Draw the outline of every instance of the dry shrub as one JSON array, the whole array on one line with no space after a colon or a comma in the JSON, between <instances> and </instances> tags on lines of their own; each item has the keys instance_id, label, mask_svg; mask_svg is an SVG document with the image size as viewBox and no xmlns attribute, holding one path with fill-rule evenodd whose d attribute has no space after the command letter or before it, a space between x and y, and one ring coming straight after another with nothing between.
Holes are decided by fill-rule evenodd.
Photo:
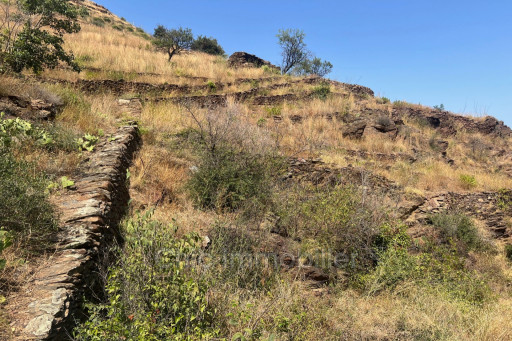
<instances>
[{"instance_id":1,"label":"dry shrub","mask_svg":"<svg viewBox=\"0 0 512 341\"><path fill-rule=\"evenodd\" d=\"M203 116L199 116L197 112L188 107L187 110L194 120L197 130L199 165L192 175L187 186L192 197L198 206L205 208L212 208L234 210L240 208L248 202L256 202L260 205L267 206L272 176L278 166L275 160L276 154L272 146L272 142L268 135L263 133L261 129L250 124L236 104L230 103L227 108L214 111L208 110Z\"/></svg>"}]
</instances>

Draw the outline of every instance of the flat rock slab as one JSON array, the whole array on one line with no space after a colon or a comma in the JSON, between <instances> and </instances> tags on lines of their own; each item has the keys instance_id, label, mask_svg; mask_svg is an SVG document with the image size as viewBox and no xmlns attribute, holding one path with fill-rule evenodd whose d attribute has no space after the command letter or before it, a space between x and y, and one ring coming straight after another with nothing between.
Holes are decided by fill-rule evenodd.
<instances>
[{"instance_id":1,"label":"flat rock slab","mask_svg":"<svg viewBox=\"0 0 512 341\"><path fill-rule=\"evenodd\" d=\"M97 260L101 250L112 240L115 230L129 199L126 177L126 173L132 158L140 143L138 128L134 126L120 127L114 137L100 143L87 162L82 166L80 175L75 179L74 190L68 190L54 202L60 214L61 225L55 252L45 263L36 270L30 282L21 289L19 295L6 307L12 321L11 326L17 340L62 340L69 339L70 331L75 322L74 314L79 312L81 299L97 282Z\"/></svg>"}]
</instances>

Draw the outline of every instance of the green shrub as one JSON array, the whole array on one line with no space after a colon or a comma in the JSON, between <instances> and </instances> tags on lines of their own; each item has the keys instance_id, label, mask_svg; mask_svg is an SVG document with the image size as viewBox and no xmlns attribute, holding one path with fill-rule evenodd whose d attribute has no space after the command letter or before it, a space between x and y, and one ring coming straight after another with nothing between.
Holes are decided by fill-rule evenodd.
<instances>
[{"instance_id":1,"label":"green shrub","mask_svg":"<svg viewBox=\"0 0 512 341\"><path fill-rule=\"evenodd\" d=\"M261 245L261 240L247 232L245 227L232 227L217 223L209 233L212 243L208 250L209 259L208 268L211 270L203 276L210 279L208 283L214 283L223 286L252 290L268 290L274 282L277 274L274 270L275 264L258 252L257 245Z\"/></svg>"},{"instance_id":2,"label":"green shrub","mask_svg":"<svg viewBox=\"0 0 512 341\"><path fill-rule=\"evenodd\" d=\"M105 25L104 19L100 17L93 17L91 21L92 24L99 27L104 27Z\"/></svg>"},{"instance_id":3,"label":"green shrub","mask_svg":"<svg viewBox=\"0 0 512 341\"><path fill-rule=\"evenodd\" d=\"M12 245L12 237L10 233L0 228L0 256L3 252L3 251ZM2 258L0 258L0 271L1 271L5 268L6 264L6 260ZM2 296L0 296L1 300Z\"/></svg>"},{"instance_id":4,"label":"green shrub","mask_svg":"<svg viewBox=\"0 0 512 341\"><path fill-rule=\"evenodd\" d=\"M464 189L469 190L476 187L478 184L476 179L475 176L467 174L461 174L459 177L459 181L461 185Z\"/></svg>"},{"instance_id":5,"label":"green shrub","mask_svg":"<svg viewBox=\"0 0 512 341\"><path fill-rule=\"evenodd\" d=\"M208 152L203 158L198 170L191 176L187 186L193 200L200 207L208 209L231 210L235 210L241 207L249 200L254 200L262 202L266 201L268 197L270 189L270 185L265 158L252 155L248 153L241 152L237 152L227 149L220 149L213 154Z\"/></svg>"},{"instance_id":6,"label":"green shrub","mask_svg":"<svg viewBox=\"0 0 512 341\"><path fill-rule=\"evenodd\" d=\"M216 84L212 81L208 81L207 84L207 88L208 86L209 91L213 93L216 92L217 88Z\"/></svg>"},{"instance_id":7,"label":"green shrub","mask_svg":"<svg viewBox=\"0 0 512 341\"><path fill-rule=\"evenodd\" d=\"M440 233L440 238L443 243L448 244L453 241L458 244L461 251L484 249L485 244L471 218L461 214L453 214L439 213L429 217L429 219L433 225L437 228Z\"/></svg>"},{"instance_id":8,"label":"green shrub","mask_svg":"<svg viewBox=\"0 0 512 341\"><path fill-rule=\"evenodd\" d=\"M90 152L94 150L96 144L99 140L99 137L89 134L85 134L83 137L76 139L76 143L78 147L79 151L88 151Z\"/></svg>"},{"instance_id":9,"label":"green shrub","mask_svg":"<svg viewBox=\"0 0 512 341\"><path fill-rule=\"evenodd\" d=\"M276 68L272 68L267 65L263 65L261 68L265 74L280 74L280 73L279 69Z\"/></svg>"},{"instance_id":10,"label":"green shrub","mask_svg":"<svg viewBox=\"0 0 512 341\"><path fill-rule=\"evenodd\" d=\"M47 245L50 234L56 231L56 221L53 214L54 210L47 197L46 190L48 184L47 180L32 164L17 160L7 152L0 150L0 199L0 225L13 234L17 239L26 241L27 248L35 251L39 250Z\"/></svg>"},{"instance_id":11,"label":"green shrub","mask_svg":"<svg viewBox=\"0 0 512 341\"><path fill-rule=\"evenodd\" d=\"M124 248L120 253L120 259L110 272L106 286L106 301L98 305L88 305L90 315L89 319L75 330L75 340L171 340L212 339L217 333L212 323L214 309L209 305L206 295L208 289L205 283L197 278L195 262L198 252L200 238L195 234L190 234L180 238L176 236L177 226L168 226L151 219L151 212L126 221L123 225L125 236Z\"/></svg>"},{"instance_id":12,"label":"green shrub","mask_svg":"<svg viewBox=\"0 0 512 341\"><path fill-rule=\"evenodd\" d=\"M265 110L267 113L267 117L270 118L271 118L275 116L280 116L282 112L282 111L281 107L277 106L273 106L271 107L266 107Z\"/></svg>"},{"instance_id":13,"label":"green shrub","mask_svg":"<svg viewBox=\"0 0 512 341\"><path fill-rule=\"evenodd\" d=\"M191 50L200 51L212 55L216 55L223 56L225 53L224 49L220 45L217 40L211 37L201 36L200 34L193 42L191 46Z\"/></svg>"},{"instance_id":14,"label":"green shrub","mask_svg":"<svg viewBox=\"0 0 512 341\"><path fill-rule=\"evenodd\" d=\"M501 210L505 210L512 206L512 191L505 189L500 189L498 192L497 205Z\"/></svg>"},{"instance_id":15,"label":"green shrub","mask_svg":"<svg viewBox=\"0 0 512 341\"><path fill-rule=\"evenodd\" d=\"M59 126L54 124L44 124L35 125L28 121L19 118L13 119L2 119L4 114L0 112L0 149L6 150L27 143L35 143L35 146L43 148L50 151L61 150L68 151L72 151L76 150L76 138L74 133Z\"/></svg>"},{"instance_id":16,"label":"green shrub","mask_svg":"<svg viewBox=\"0 0 512 341\"><path fill-rule=\"evenodd\" d=\"M277 212L280 218L279 226L283 233L297 240L315 245L330 253L343 255L348 261L339 265L352 274L371 268L377 260L378 254L378 247L385 247L385 239L378 236L381 234L380 227L385 221L385 217L375 201L369 198L363 199L362 194L355 187L338 185L334 187L302 185L277 194L275 201L279 206Z\"/></svg>"},{"instance_id":17,"label":"green shrub","mask_svg":"<svg viewBox=\"0 0 512 341\"><path fill-rule=\"evenodd\" d=\"M390 103L390 99L386 97L382 97L377 100L382 104L386 104Z\"/></svg>"},{"instance_id":18,"label":"green shrub","mask_svg":"<svg viewBox=\"0 0 512 341\"><path fill-rule=\"evenodd\" d=\"M435 295L444 294L451 299L480 305L493 298L493 294L489 286L477 272L465 269L465 259L449 247L441 246L430 243L421 253L411 254L401 247L390 247L381 255L377 267L371 273L360 276L360 282L368 294L374 295L384 291L392 291L404 282L411 282L427 291L432 291Z\"/></svg>"},{"instance_id":19,"label":"green shrub","mask_svg":"<svg viewBox=\"0 0 512 341\"><path fill-rule=\"evenodd\" d=\"M445 109L444 104L439 104L441 105L434 105L434 107L433 108L438 111L444 111Z\"/></svg>"},{"instance_id":20,"label":"green shrub","mask_svg":"<svg viewBox=\"0 0 512 341\"><path fill-rule=\"evenodd\" d=\"M30 140L34 141L38 144L43 146L52 144L53 140L48 133L39 127L35 127L28 121L19 118L13 119L3 119L4 114L3 111L0 115L0 149L10 148L12 144L26 140Z\"/></svg>"},{"instance_id":21,"label":"green shrub","mask_svg":"<svg viewBox=\"0 0 512 341\"><path fill-rule=\"evenodd\" d=\"M322 84L313 88L312 92L312 96L319 99L325 100L331 92L330 86L327 84Z\"/></svg>"},{"instance_id":22,"label":"green shrub","mask_svg":"<svg viewBox=\"0 0 512 341\"><path fill-rule=\"evenodd\" d=\"M506 258L510 261L512 261L512 246L511 244L507 244L506 246L505 244L505 254Z\"/></svg>"}]
</instances>

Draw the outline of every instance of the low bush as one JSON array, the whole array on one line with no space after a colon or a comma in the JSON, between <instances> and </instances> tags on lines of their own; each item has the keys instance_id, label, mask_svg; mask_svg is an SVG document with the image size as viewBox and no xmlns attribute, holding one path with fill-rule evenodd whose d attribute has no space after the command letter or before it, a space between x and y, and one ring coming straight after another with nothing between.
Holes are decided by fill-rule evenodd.
<instances>
[{"instance_id":1,"label":"low bush","mask_svg":"<svg viewBox=\"0 0 512 341\"><path fill-rule=\"evenodd\" d=\"M192 174L187 186L193 200L200 207L208 209L231 210L235 210L241 207L249 200L254 200L262 202L266 201L270 192L270 181L267 167L264 157L260 158L250 154L226 149L218 150L213 154L209 153L205 154L197 171Z\"/></svg>"},{"instance_id":2,"label":"low bush","mask_svg":"<svg viewBox=\"0 0 512 341\"><path fill-rule=\"evenodd\" d=\"M390 103L390 99L386 97L380 97L382 98L378 98L378 102L381 104L386 104Z\"/></svg>"},{"instance_id":3,"label":"low bush","mask_svg":"<svg viewBox=\"0 0 512 341\"><path fill-rule=\"evenodd\" d=\"M274 152L268 135L263 129L248 123L240 116L244 115L236 105L229 105L227 109L208 113L201 118L198 113L189 110L196 123L199 142L195 145L199 163L197 169L193 172L187 185L190 194L195 203L201 208L234 211L249 203L252 205L265 206L268 200L273 177L280 167L280 160Z\"/></svg>"},{"instance_id":4,"label":"low bush","mask_svg":"<svg viewBox=\"0 0 512 341\"><path fill-rule=\"evenodd\" d=\"M10 233L1 229L0 230L0 256L2 255L3 251L12 245L12 237ZM5 268L6 264L6 260L2 258L0 258L0 271L1 271ZM1 295L0 298L0 302L2 298L2 296Z\"/></svg>"},{"instance_id":5,"label":"low bush","mask_svg":"<svg viewBox=\"0 0 512 341\"><path fill-rule=\"evenodd\" d=\"M273 106L271 107L266 107L265 110L267 114L267 117L270 118L276 116L280 116L282 112L282 108L278 106Z\"/></svg>"},{"instance_id":6,"label":"low bush","mask_svg":"<svg viewBox=\"0 0 512 341\"><path fill-rule=\"evenodd\" d=\"M364 194L353 187L338 185L333 188L318 186L301 185L277 194L276 202L280 205L277 212L280 218L280 229L287 235L304 243L311 241L327 252L343 256L348 261L339 265L352 274L369 269L374 265L378 257L378 247L386 247L380 229L387 219L375 200L371 198L363 198Z\"/></svg>"},{"instance_id":7,"label":"low bush","mask_svg":"<svg viewBox=\"0 0 512 341\"><path fill-rule=\"evenodd\" d=\"M331 92L330 86L327 84L322 84L313 88L312 92L312 96L315 98L321 99L323 100L327 99L327 98Z\"/></svg>"},{"instance_id":8,"label":"low bush","mask_svg":"<svg viewBox=\"0 0 512 341\"><path fill-rule=\"evenodd\" d=\"M167 226L152 219L150 212L126 221L123 226L125 239L123 250L119 254L119 260L110 272L106 286L106 301L98 305L88 305L90 315L89 319L75 330L75 340L175 340L212 339L217 333L212 322L214 310L209 304L206 296L207 292L207 285L197 278L194 260L198 253L200 238L195 234L190 234L180 238L176 235L177 230L176 226Z\"/></svg>"},{"instance_id":9,"label":"low bush","mask_svg":"<svg viewBox=\"0 0 512 341\"><path fill-rule=\"evenodd\" d=\"M11 148L18 147L26 142L33 143L38 147L51 151L59 150L70 151L76 150L77 146L77 141L75 135L68 130L64 129L60 126L52 124L39 125L35 125L28 121L19 118L13 119L3 119L3 113L0 113L0 148L5 150Z\"/></svg>"},{"instance_id":10,"label":"low bush","mask_svg":"<svg viewBox=\"0 0 512 341\"><path fill-rule=\"evenodd\" d=\"M505 244L505 254L506 258L510 261L512 261L512 246L511 244L507 244L506 246Z\"/></svg>"},{"instance_id":11,"label":"low bush","mask_svg":"<svg viewBox=\"0 0 512 341\"><path fill-rule=\"evenodd\" d=\"M94 17L91 19L91 23L96 26L100 27L104 27L105 26L105 22L103 18L99 17Z\"/></svg>"},{"instance_id":12,"label":"low bush","mask_svg":"<svg viewBox=\"0 0 512 341\"><path fill-rule=\"evenodd\" d=\"M250 291L261 290L268 290L276 279L275 264L272 259L268 259L262 254L258 252L257 245L261 245L261 240L256 236L251 235L245 228L239 228L217 223L208 234L212 241L208 251L209 260L208 267L209 271L204 274L204 278L209 278L208 282L219 287L225 287L245 289Z\"/></svg>"},{"instance_id":13,"label":"low bush","mask_svg":"<svg viewBox=\"0 0 512 341\"><path fill-rule=\"evenodd\" d=\"M480 250L485 248L486 244L478 231L471 218L461 214L439 213L429 217L430 222L439 230L441 241L446 244L453 242L457 244L459 250L466 252L470 250Z\"/></svg>"},{"instance_id":14,"label":"low bush","mask_svg":"<svg viewBox=\"0 0 512 341\"><path fill-rule=\"evenodd\" d=\"M409 103L405 102L406 101L397 100L393 102L393 106L397 108L400 108L409 106Z\"/></svg>"},{"instance_id":15,"label":"low bush","mask_svg":"<svg viewBox=\"0 0 512 341\"><path fill-rule=\"evenodd\" d=\"M9 152L0 150L0 199L0 226L11 232L16 239L23 241L29 250L37 251L43 249L48 243L50 234L56 231L56 221L54 217L54 210L48 199L46 191L48 182L44 175L39 172L32 164L22 161L16 160Z\"/></svg>"},{"instance_id":16,"label":"low bush","mask_svg":"<svg viewBox=\"0 0 512 341\"><path fill-rule=\"evenodd\" d=\"M512 206L512 191L505 189L501 189L498 191L497 206L502 210L506 210Z\"/></svg>"},{"instance_id":17,"label":"low bush","mask_svg":"<svg viewBox=\"0 0 512 341\"><path fill-rule=\"evenodd\" d=\"M209 92L215 93L217 89L217 88L216 84L212 81L208 81L207 84L207 86L209 90Z\"/></svg>"},{"instance_id":18,"label":"low bush","mask_svg":"<svg viewBox=\"0 0 512 341\"><path fill-rule=\"evenodd\" d=\"M220 45L217 40L211 37L202 36L198 36L193 42L191 48L192 50L197 51L203 52L212 55L216 55L223 56L225 55L225 51Z\"/></svg>"},{"instance_id":19,"label":"low bush","mask_svg":"<svg viewBox=\"0 0 512 341\"><path fill-rule=\"evenodd\" d=\"M385 291L392 291L404 283L413 283L426 291L430 291L435 294L445 294L450 299L463 301L472 304L480 305L493 298L492 292L485 280L475 271L465 269L465 258L460 256L457 252L450 247L436 245L435 243L430 243L420 253L410 254L402 247L391 246L381 254L377 267L371 272L360 277L360 283L363 287L365 292L371 295L375 295Z\"/></svg>"},{"instance_id":20,"label":"low bush","mask_svg":"<svg viewBox=\"0 0 512 341\"><path fill-rule=\"evenodd\" d=\"M474 188L479 185L476 179L475 176L467 174L461 174L459 177L459 182L462 188L469 190Z\"/></svg>"}]
</instances>

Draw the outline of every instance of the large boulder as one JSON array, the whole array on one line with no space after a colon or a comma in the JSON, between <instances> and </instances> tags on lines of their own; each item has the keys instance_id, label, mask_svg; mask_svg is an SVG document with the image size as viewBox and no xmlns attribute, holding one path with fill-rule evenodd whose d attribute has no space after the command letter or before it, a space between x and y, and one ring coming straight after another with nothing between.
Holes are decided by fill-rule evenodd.
<instances>
[{"instance_id":1,"label":"large boulder","mask_svg":"<svg viewBox=\"0 0 512 341\"><path fill-rule=\"evenodd\" d=\"M359 120L346 124L342 132L342 136L346 138L355 139L360 139L363 135L364 132L367 125L367 123L363 120Z\"/></svg>"},{"instance_id":2,"label":"large boulder","mask_svg":"<svg viewBox=\"0 0 512 341\"><path fill-rule=\"evenodd\" d=\"M254 67L259 68L266 65L271 68L276 70L280 70L278 67L265 60L262 59L254 55L244 52L235 52L229 57L228 61L228 65L235 68L238 67Z\"/></svg>"},{"instance_id":3,"label":"large boulder","mask_svg":"<svg viewBox=\"0 0 512 341\"><path fill-rule=\"evenodd\" d=\"M371 125L367 125L364 131L364 136L371 136L375 135L384 136L394 139L397 137L398 131L397 126L393 120L386 116L381 116L377 118Z\"/></svg>"}]
</instances>

